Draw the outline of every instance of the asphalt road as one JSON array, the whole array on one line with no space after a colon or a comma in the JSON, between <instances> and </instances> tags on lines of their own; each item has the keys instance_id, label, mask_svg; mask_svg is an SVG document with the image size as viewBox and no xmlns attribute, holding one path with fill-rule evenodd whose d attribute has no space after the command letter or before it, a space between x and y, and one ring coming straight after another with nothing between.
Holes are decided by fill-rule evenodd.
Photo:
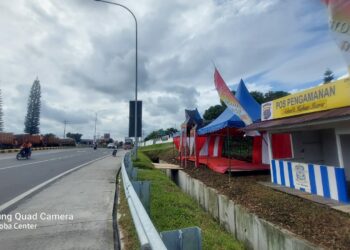
<instances>
[{"instance_id":1,"label":"asphalt road","mask_svg":"<svg viewBox=\"0 0 350 250\"><path fill-rule=\"evenodd\" d=\"M32 188L68 170L95 159L112 154L112 149L101 149L94 150L91 148L76 148L72 149L67 149L43 151L33 151L32 154L31 159L27 160L15 160L16 155L15 153L9 154L0 154L0 204L1 205L10 200Z\"/></svg>"}]
</instances>

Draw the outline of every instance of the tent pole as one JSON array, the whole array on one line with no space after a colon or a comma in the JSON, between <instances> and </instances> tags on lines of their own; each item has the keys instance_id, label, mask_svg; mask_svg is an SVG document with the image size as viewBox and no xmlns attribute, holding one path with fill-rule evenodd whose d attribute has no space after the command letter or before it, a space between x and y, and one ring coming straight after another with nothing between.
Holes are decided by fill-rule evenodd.
<instances>
[{"instance_id":1,"label":"tent pole","mask_svg":"<svg viewBox=\"0 0 350 250\"><path fill-rule=\"evenodd\" d=\"M185 150L185 155L184 159L185 163L184 164L185 168L187 168L187 157L186 159L187 155L187 125L186 123L185 130L185 147L184 152Z\"/></svg>"},{"instance_id":2,"label":"tent pole","mask_svg":"<svg viewBox=\"0 0 350 250\"><path fill-rule=\"evenodd\" d=\"M181 134L180 135L180 140L179 153L180 163L180 167L182 167L182 145L183 135L182 124L180 127Z\"/></svg>"},{"instance_id":3,"label":"tent pole","mask_svg":"<svg viewBox=\"0 0 350 250\"><path fill-rule=\"evenodd\" d=\"M230 140L230 136L229 129L227 126L227 142L228 142L227 144L228 148L229 164L229 184L231 180L231 161L230 148L231 150L230 145L231 147L230 143L231 145Z\"/></svg>"},{"instance_id":4,"label":"tent pole","mask_svg":"<svg viewBox=\"0 0 350 250\"><path fill-rule=\"evenodd\" d=\"M197 131L196 133L197 129L197 125L195 125L194 130L194 149L195 163L195 167L197 168L199 167L197 154L197 145L196 141L197 137Z\"/></svg>"},{"instance_id":5,"label":"tent pole","mask_svg":"<svg viewBox=\"0 0 350 250\"><path fill-rule=\"evenodd\" d=\"M210 135L208 135L207 138L207 167L208 169L209 155L209 147L210 139Z\"/></svg>"},{"instance_id":6,"label":"tent pole","mask_svg":"<svg viewBox=\"0 0 350 250\"><path fill-rule=\"evenodd\" d=\"M173 153L173 157L175 160L175 150L174 137L172 137L173 139L173 151L172 149Z\"/></svg>"}]
</instances>

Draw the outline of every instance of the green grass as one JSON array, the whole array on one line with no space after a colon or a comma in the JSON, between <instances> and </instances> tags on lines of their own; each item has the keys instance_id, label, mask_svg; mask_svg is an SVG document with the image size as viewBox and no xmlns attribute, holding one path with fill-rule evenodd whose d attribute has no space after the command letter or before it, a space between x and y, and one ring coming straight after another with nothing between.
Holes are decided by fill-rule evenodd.
<instances>
[{"instance_id":1,"label":"green grass","mask_svg":"<svg viewBox=\"0 0 350 250\"><path fill-rule=\"evenodd\" d=\"M131 215L129 210L128 203L126 199L123 184L121 179L119 184L120 190L119 196L120 198L120 202L118 208L118 213L120 214L120 218L118 222L119 226L120 224L119 230L121 231L123 238L124 249L136 250L139 249L140 244L138 238Z\"/></svg>"},{"instance_id":2,"label":"green grass","mask_svg":"<svg viewBox=\"0 0 350 250\"><path fill-rule=\"evenodd\" d=\"M142 169L150 169L154 168L152 162L143 152L139 150L138 152L138 156L137 160L133 159L133 166Z\"/></svg>"},{"instance_id":3,"label":"green grass","mask_svg":"<svg viewBox=\"0 0 350 250\"><path fill-rule=\"evenodd\" d=\"M144 147L140 148L139 152L140 151L142 152L155 162L158 160L160 155L171 155L173 159L175 156L175 152L173 143L165 143L163 144L157 144Z\"/></svg>"},{"instance_id":4,"label":"green grass","mask_svg":"<svg viewBox=\"0 0 350 250\"><path fill-rule=\"evenodd\" d=\"M195 201L185 194L162 172L156 169L139 169L138 174L140 180L151 180L151 219L159 232L169 230L173 230L188 227L197 226L201 228L202 232L202 245L203 249L213 249L217 250L236 249L243 249L242 245L233 239L233 236L227 232L207 213L203 211Z\"/></svg>"},{"instance_id":5,"label":"green grass","mask_svg":"<svg viewBox=\"0 0 350 250\"><path fill-rule=\"evenodd\" d=\"M171 141L170 143L158 144L157 144L146 146L139 148L140 151L161 150L162 150L166 149L171 148L173 147L173 143Z\"/></svg>"}]
</instances>

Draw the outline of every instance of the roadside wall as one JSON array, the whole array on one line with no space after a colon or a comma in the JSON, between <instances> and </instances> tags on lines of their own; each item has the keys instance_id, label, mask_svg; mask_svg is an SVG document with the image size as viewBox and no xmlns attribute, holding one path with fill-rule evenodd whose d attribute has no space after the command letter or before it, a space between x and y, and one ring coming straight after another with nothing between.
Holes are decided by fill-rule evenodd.
<instances>
[{"instance_id":1,"label":"roadside wall","mask_svg":"<svg viewBox=\"0 0 350 250\"><path fill-rule=\"evenodd\" d=\"M139 142L139 147L147 146L157 144L161 144L166 143L173 142L173 138L171 137L166 140L156 139L158 140L150 140L143 142Z\"/></svg>"},{"instance_id":2,"label":"roadside wall","mask_svg":"<svg viewBox=\"0 0 350 250\"><path fill-rule=\"evenodd\" d=\"M170 178L186 193L196 200L201 207L212 215L226 230L232 234L234 238L244 243L244 244L248 249L269 250L275 249L277 250L284 249L288 250L301 249L305 250L310 249L321 249L308 241L302 239L290 232L260 218L254 214L248 212L245 208L238 204L236 204L225 195L220 194L214 189L207 186L202 182L189 176L188 174L180 170L166 170L166 174Z\"/></svg>"}]
</instances>

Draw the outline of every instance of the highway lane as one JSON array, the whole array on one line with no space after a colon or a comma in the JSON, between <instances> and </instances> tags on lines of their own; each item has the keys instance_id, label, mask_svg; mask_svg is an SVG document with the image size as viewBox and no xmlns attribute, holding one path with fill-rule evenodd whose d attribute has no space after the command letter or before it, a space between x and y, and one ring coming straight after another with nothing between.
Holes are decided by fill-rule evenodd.
<instances>
[{"instance_id":1,"label":"highway lane","mask_svg":"<svg viewBox=\"0 0 350 250\"><path fill-rule=\"evenodd\" d=\"M68 149L47 151L33 151L31 159L27 160L15 160L16 153L10 154L0 155L0 205L8 201L34 187L68 170L90 161L112 153L112 150L108 149L100 149L94 150L91 148L76 148L72 149Z\"/></svg>"}]
</instances>

